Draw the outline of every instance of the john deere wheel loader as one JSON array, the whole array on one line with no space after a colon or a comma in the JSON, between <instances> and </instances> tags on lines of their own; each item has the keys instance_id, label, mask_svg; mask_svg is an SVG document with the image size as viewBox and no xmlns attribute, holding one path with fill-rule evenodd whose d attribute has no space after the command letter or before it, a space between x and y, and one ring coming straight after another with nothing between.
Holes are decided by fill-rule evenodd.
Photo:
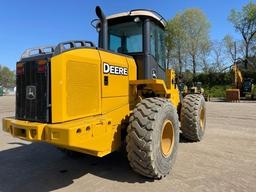
<instances>
[{"instance_id":1,"label":"john deere wheel loader","mask_svg":"<svg viewBox=\"0 0 256 192\"><path fill-rule=\"evenodd\" d=\"M15 118L3 118L3 130L16 137L30 141L42 141L56 146L63 149L80 152L100 157L104 156L119 149L125 142L130 164L133 170L147 177L156 178L161 178L169 173L175 161L179 139L180 127L184 137L192 141L200 141L204 135L205 127L205 102L202 95L188 95L184 98L182 103L175 79L174 71L166 68L164 33L166 23L163 17L154 11L144 10L135 10L106 17L100 8L96 6L96 13L99 18L96 25L99 36L99 46L95 47L94 43L87 41L70 41L59 44L55 47L41 47L25 51L20 61L17 62L17 79L16 112Z\"/></svg>"}]
</instances>

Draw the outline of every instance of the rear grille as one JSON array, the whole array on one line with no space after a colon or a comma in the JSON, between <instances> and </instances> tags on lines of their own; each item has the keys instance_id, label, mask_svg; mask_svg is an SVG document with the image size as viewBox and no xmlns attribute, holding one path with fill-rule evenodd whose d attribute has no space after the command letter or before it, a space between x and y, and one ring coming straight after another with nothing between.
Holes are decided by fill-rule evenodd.
<instances>
[{"instance_id":1,"label":"rear grille","mask_svg":"<svg viewBox=\"0 0 256 192\"><path fill-rule=\"evenodd\" d=\"M16 94L16 119L32 121L48 123L51 122L50 95L50 62L47 63L45 72L38 72L38 60L46 60L48 61L51 56L51 54L38 57L32 57L22 60L18 63L23 63L24 67L24 74L17 74L16 79L16 87L17 85Z\"/></svg>"},{"instance_id":2,"label":"rear grille","mask_svg":"<svg viewBox=\"0 0 256 192\"><path fill-rule=\"evenodd\" d=\"M56 48L52 46L39 47L25 50L21 57L21 60L17 63L16 78L16 119L46 123L52 123L51 114L51 70L51 66L50 59L53 55L57 55L63 52L73 50L77 48L88 47L96 47L91 41L77 40L75 41L69 41L58 44ZM40 64L40 61L47 61L46 68ZM28 93L34 93L28 96ZM33 94L37 95L33 98Z\"/></svg>"}]
</instances>

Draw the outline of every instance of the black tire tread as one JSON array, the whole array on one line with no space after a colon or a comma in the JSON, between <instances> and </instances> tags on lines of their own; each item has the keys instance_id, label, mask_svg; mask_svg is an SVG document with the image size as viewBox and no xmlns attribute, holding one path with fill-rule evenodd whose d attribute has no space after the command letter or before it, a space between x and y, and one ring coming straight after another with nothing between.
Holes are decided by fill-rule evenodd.
<instances>
[{"instance_id":1,"label":"black tire tread","mask_svg":"<svg viewBox=\"0 0 256 192\"><path fill-rule=\"evenodd\" d=\"M154 164L155 160L152 153L152 138L152 132L153 130L151 125L155 120L156 115L161 109L164 105L168 105L172 106L169 100L162 98L148 98L141 101L135 108L133 113L130 118L130 123L127 130L128 132L126 139L127 144L126 148L128 155L128 159L133 170L147 177L156 178L160 179L163 175L159 174ZM176 118L178 120L178 114Z\"/></svg>"},{"instance_id":2,"label":"black tire tread","mask_svg":"<svg viewBox=\"0 0 256 192\"><path fill-rule=\"evenodd\" d=\"M200 118L198 114L198 110L200 110L201 101L203 100L204 103L204 98L202 95L198 94L190 94L186 96L183 101L181 113L181 126L182 136L191 141L199 141L202 139L200 133L200 128L198 124Z\"/></svg>"}]
</instances>

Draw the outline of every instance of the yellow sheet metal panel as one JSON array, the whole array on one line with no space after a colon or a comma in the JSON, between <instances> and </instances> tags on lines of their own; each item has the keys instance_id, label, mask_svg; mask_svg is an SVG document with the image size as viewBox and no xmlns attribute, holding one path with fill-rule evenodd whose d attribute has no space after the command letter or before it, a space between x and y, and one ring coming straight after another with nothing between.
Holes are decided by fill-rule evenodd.
<instances>
[{"instance_id":1,"label":"yellow sheet metal panel","mask_svg":"<svg viewBox=\"0 0 256 192\"><path fill-rule=\"evenodd\" d=\"M173 106L174 104L177 108L180 102L180 96L177 84L175 81L176 76L175 71L171 69L167 69L166 71L167 87L170 91L170 100L173 104Z\"/></svg>"},{"instance_id":2,"label":"yellow sheet metal panel","mask_svg":"<svg viewBox=\"0 0 256 192\"><path fill-rule=\"evenodd\" d=\"M129 105L128 107L129 101L128 103L129 99L128 96L122 96L120 97L112 97L102 98L102 112L103 114L107 114L107 113L118 109L119 108L125 106L126 104L128 109ZM123 115L125 115L124 113Z\"/></svg>"},{"instance_id":3,"label":"yellow sheet metal panel","mask_svg":"<svg viewBox=\"0 0 256 192\"><path fill-rule=\"evenodd\" d=\"M178 90L174 89L171 90L171 95L170 100L173 105L177 108L180 103L179 92Z\"/></svg>"},{"instance_id":4,"label":"yellow sheet metal panel","mask_svg":"<svg viewBox=\"0 0 256 192\"><path fill-rule=\"evenodd\" d=\"M101 112L101 65L100 58L98 50L94 49L86 48L77 49L70 51L65 52L59 55L55 56L51 59L51 73L52 109L52 121L53 123L66 121L83 117L100 114Z\"/></svg>"},{"instance_id":5,"label":"yellow sheet metal panel","mask_svg":"<svg viewBox=\"0 0 256 192\"><path fill-rule=\"evenodd\" d=\"M98 114L100 107L99 102L100 104L100 72L99 63L89 62L85 60L78 61L74 60L70 60L67 64L67 71L66 75L67 83L66 90L67 88L67 116L74 117L82 115L88 116L86 115L91 114Z\"/></svg>"},{"instance_id":6,"label":"yellow sheet metal panel","mask_svg":"<svg viewBox=\"0 0 256 192\"><path fill-rule=\"evenodd\" d=\"M66 59L61 55L57 55L59 56L52 57L51 62L51 98L52 118L52 122L54 123L63 121L65 119L66 107L66 99L65 101L66 95L66 68L65 63L64 63Z\"/></svg>"},{"instance_id":7,"label":"yellow sheet metal panel","mask_svg":"<svg viewBox=\"0 0 256 192\"><path fill-rule=\"evenodd\" d=\"M127 60L129 71L129 80L137 80L137 68L135 60L132 58L128 57L126 58Z\"/></svg>"},{"instance_id":8,"label":"yellow sheet metal panel","mask_svg":"<svg viewBox=\"0 0 256 192\"><path fill-rule=\"evenodd\" d=\"M124 96L128 96L128 89L129 83L128 78L130 74L129 73L127 61L125 56L124 56L101 50L99 52L101 57L102 76L102 97L111 97Z\"/></svg>"},{"instance_id":9,"label":"yellow sheet metal panel","mask_svg":"<svg viewBox=\"0 0 256 192\"><path fill-rule=\"evenodd\" d=\"M131 85L130 82L132 80L137 80L137 67L136 63L134 59L129 57L129 59L127 56L127 61L129 65L129 109L132 110L133 110L136 104L137 95L137 91L136 86Z\"/></svg>"}]
</instances>

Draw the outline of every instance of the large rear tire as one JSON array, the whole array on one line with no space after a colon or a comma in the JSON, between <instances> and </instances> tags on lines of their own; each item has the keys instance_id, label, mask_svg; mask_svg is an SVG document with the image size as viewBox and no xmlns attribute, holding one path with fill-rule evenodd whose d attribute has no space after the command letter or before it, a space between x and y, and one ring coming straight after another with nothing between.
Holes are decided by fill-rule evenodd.
<instances>
[{"instance_id":1,"label":"large rear tire","mask_svg":"<svg viewBox=\"0 0 256 192\"><path fill-rule=\"evenodd\" d=\"M126 148L128 153L128 159L133 170L138 173L147 177L160 179L165 176L169 173L174 163L176 156L177 150L177 146L179 142L179 126L178 115L176 109L168 100L161 98L148 98L143 100L135 107L134 111L129 120L128 133L126 139L127 144Z\"/></svg>"},{"instance_id":2,"label":"large rear tire","mask_svg":"<svg viewBox=\"0 0 256 192\"><path fill-rule=\"evenodd\" d=\"M203 96L199 94L190 94L185 97L183 101L181 112L181 126L182 136L187 139L191 141L201 141L203 137L205 132L206 120L206 110L205 101Z\"/></svg>"}]
</instances>

